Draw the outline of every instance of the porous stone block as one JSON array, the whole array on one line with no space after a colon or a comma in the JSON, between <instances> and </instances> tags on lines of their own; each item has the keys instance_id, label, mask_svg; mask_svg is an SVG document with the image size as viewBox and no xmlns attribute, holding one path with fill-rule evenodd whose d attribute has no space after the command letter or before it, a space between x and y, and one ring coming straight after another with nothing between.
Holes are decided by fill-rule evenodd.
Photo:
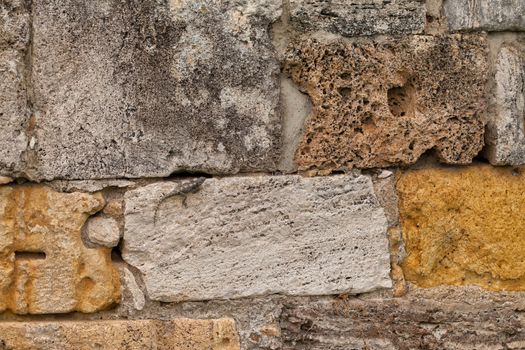
<instances>
[{"instance_id":1,"label":"porous stone block","mask_svg":"<svg viewBox=\"0 0 525 350\"><path fill-rule=\"evenodd\" d=\"M26 186L0 186L0 311L9 310L18 314L31 314L64 313L75 311L92 312L103 309L119 302L120 296L119 276L111 261L111 250L107 248L91 249L85 247L81 238L81 228L89 216L102 208L104 204L103 196L78 193L67 194L56 192L44 186L30 185Z\"/></svg>"},{"instance_id":2,"label":"porous stone block","mask_svg":"<svg viewBox=\"0 0 525 350\"><path fill-rule=\"evenodd\" d=\"M35 179L91 179L117 177L157 177L183 171L218 173L233 173L243 170L273 170L277 163L280 138L278 65L268 32L269 25L281 15L281 0L223 2L186 0L176 1L124 1L43 0L34 2L33 64L34 106L37 112L34 146L36 170L29 175Z\"/></svg>"},{"instance_id":3,"label":"porous stone block","mask_svg":"<svg viewBox=\"0 0 525 350\"><path fill-rule=\"evenodd\" d=\"M171 302L194 300L226 299L279 293L290 295L316 295L342 293L359 293L390 287L388 243L386 235L387 223L384 212L378 203L369 177L345 175L321 178L307 178L290 176L231 177L216 179L196 179L156 183L127 192L125 196L125 229L122 254L124 260L141 271L150 299Z\"/></svg>"},{"instance_id":4,"label":"porous stone block","mask_svg":"<svg viewBox=\"0 0 525 350\"><path fill-rule=\"evenodd\" d=\"M235 329L235 322L231 319L224 318L211 320L179 319L164 321L142 320L104 321L69 321L27 322L8 322L0 323L0 343L5 349L28 350L86 350L90 349L113 350L117 349L140 350L240 350L239 338Z\"/></svg>"},{"instance_id":5,"label":"porous stone block","mask_svg":"<svg viewBox=\"0 0 525 350\"><path fill-rule=\"evenodd\" d=\"M503 349L521 349L525 341L525 324L520 315L523 305L520 301L523 295L512 297L503 297L501 293L483 296L485 300L477 300L481 293L471 288L461 295L449 290L449 294L436 295L432 298L420 297L396 298L359 298L311 300L291 300L284 303L281 319L283 350L309 349L314 350L343 350L354 349L365 350L430 349L434 350L449 349L465 350L482 349L492 350Z\"/></svg>"},{"instance_id":6,"label":"porous stone block","mask_svg":"<svg viewBox=\"0 0 525 350\"><path fill-rule=\"evenodd\" d=\"M505 44L500 47L495 63L494 82L491 98L491 108L488 114L488 131L486 137L486 156L493 165L519 165L525 163L525 132L524 128L525 104L525 48L517 44Z\"/></svg>"},{"instance_id":7,"label":"porous stone block","mask_svg":"<svg viewBox=\"0 0 525 350\"><path fill-rule=\"evenodd\" d=\"M522 0L445 0L443 6L444 13L448 21L449 29L453 31L460 30L510 31L525 31L525 2Z\"/></svg>"},{"instance_id":8,"label":"porous stone block","mask_svg":"<svg viewBox=\"0 0 525 350\"><path fill-rule=\"evenodd\" d=\"M439 285L478 285L490 290L525 290L525 262L523 256L525 249L525 222L521 215L525 210L525 176L522 172L506 168L497 168L479 165L465 168L427 169L403 172L398 181L399 203L404 242L407 256L402 263L405 279L421 287L431 287Z\"/></svg>"},{"instance_id":9,"label":"porous stone block","mask_svg":"<svg viewBox=\"0 0 525 350\"><path fill-rule=\"evenodd\" d=\"M425 3L420 0L381 0L377 1L363 0L352 1L340 0L331 1L317 0L290 0L290 21L293 26L301 31L325 31L352 37L359 36L385 34L397 35L422 33L425 25Z\"/></svg>"},{"instance_id":10,"label":"porous stone block","mask_svg":"<svg viewBox=\"0 0 525 350\"><path fill-rule=\"evenodd\" d=\"M23 0L2 0L0 4L0 126L0 175L19 175L23 167L23 162L22 158L28 142L26 129L30 116L28 105L28 92L26 88L26 81L28 73L26 67L26 57L29 40L30 25L29 16L29 1Z\"/></svg>"},{"instance_id":11,"label":"porous stone block","mask_svg":"<svg viewBox=\"0 0 525 350\"><path fill-rule=\"evenodd\" d=\"M297 150L295 158L300 170L318 169L329 170L351 168L369 168L414 163L424 152L434 149L442 162L454 164L467 164L483 148L484 122L480 116L485 107L485 86L487 75L487 44L484 36L474 35L410 36L395 39L357 40L350 42L338 39L315 39L307 38L296 42L289 47L285 68L292 78L312 98L313 110L305 127L305 132Z\"/></svg>"}]
</instances>

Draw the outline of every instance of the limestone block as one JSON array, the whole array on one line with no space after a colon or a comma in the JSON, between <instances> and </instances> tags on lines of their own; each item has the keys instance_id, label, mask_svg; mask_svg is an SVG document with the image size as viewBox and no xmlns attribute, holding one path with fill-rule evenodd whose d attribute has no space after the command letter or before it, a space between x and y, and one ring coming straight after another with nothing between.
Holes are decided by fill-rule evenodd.
<instances>
[{"instance_id":1,"label":"limestone block","mask_svg":"<svg viewBox=\"0 0 525 350\"><path fill-rule=\"evenodd\" d=\"M431 287L439 285L478 285L490 290L525 290L525 262L523 256L525 249L525 222L521 214L525 211L525 174L505 168L496 168L488 166L473 166L468 168L438 169L427 169L404 172L400 177L397 184L401 220L407 256L402 264L405 279L422 287Z\"/></svg>"},{"instance_id":2,"label":"limestone block","mask_svg":"<svg viewBox=\"0 0 525 350\"><path fill-rule=\"evenodd\" d=\"M44 0L34 2L33 71L36 116L35 153L36 170L29 175L36 179L92 179L116 177L156 177L182 171L218 173L234 173L240 170L273 170L277 163L280 138L278 63L274 55L268 31L269 25L281 15L281 0L274 0L229 2L200 0L162 1L125 1Z\"/></svg>"},{"instance_id":3,"label":"limestone block","mask_svg":"<svg viewBox=\"0 0 525 350\"><path fill-rule=\"evenodd\" d=\"M496 59L494 85L488 122L488 130L486 138L487 150L487 157L493 165L517 165L525 163L525 132L524 127L525 105L525 50L517 45L505 44L500 49Z\"/></svg>"},{"instance_id":4,"label":"limestone block","mask_svg":"<svg viewBox=\"0 0 525 350\"><path fill-rule=\"evenodd\" d=\"M521 31L525 30L525 2L522 0L445 0L443 5L444 13L448 21L449 29L453 31L460 30L510 31Z\"/></svg>"},{"instance_id":5,"label":"limestone block","mask_svg":"<svg viewBox=\"0 0 525 350\"><path fill-rule=\"evenodd\" d=\"M120 230L119 226L117 222L114 218L110 217L101 216L97 216L89 219L86 224L85 229L87 238L89 242L93 244L98 246L111 247L115 247L119 243L120 237Z\"/></svg>"},{"instance_id":6,"label":"limestone block","mask_svg":"<svg viewBox=\"0 0 525 350\"><path fill-rule=\"evenodd\" d=\"M284 68L296 83L309 94L312 100L313 110L305 127L305 132L296 153L295 160L301 170L317 169L368 168L414 163L424 152L434 149L442 162L456 164L469 163L483 147L484 122L480 116L486 105L484 92L487 74L487 44L484 36L472 35L435 36L410 36L396 39L358 40L351 42L335 39L303 39L290 46Z\"/></svg>"},{"instance_id":7,"label":"limestone block","mask_svg":"<svg viewBox=\"0 0 525 350\"><path fill-rule=\"evenodd\" d=\"M93 195L78 193L67 194L55 192L45 186L1 186L0 191L0 311L9 310L18 314L66 313L74 311L93 312L118 303L120 296L119 276L111 261L110 249L89 249L84 246L81 237L81 229L87 218L103 207L104 201L101 195Z\"/></svg>"},{"instance_id":8,"label":"limestone block","mask_svg":"<svg viewBox=\"0 0 525 350\"><path fill-rule=\"evenodd\" d=\"M391 34L393 35L422 33L425 25L425 5L423 1L417 0L381 0L377 1L363 0L352 1L340 0L327 1L321 0L290 0L290 10L291 24L301 31L325 31L352 37L363 35Z\"/></svg>"},{"instance_id":9,"label":"limestone block","mask_svg":"<svg viewBox=\"0 0 525 350\"><path fill-rule=\"evenodd\" d=\"M25 63L30 30L29 11L29 1L23 0L2 0L0 4L0 175L17 175L22 169L22 156L28 142L26 127L30 117L27 101L26 77L27 73Z\"/></svg>"},{"instance_id":10,"label":"limestone block","mask_svg":"<svg viewBox=\"0 0 525 350\"><path fill-rule=\"evenodd\" d=\"M447 300L446 294L439 299L415 298L381 298L365 299L359 298L337 299L328 299L316 301L289 301L284 305L281 319L283 350L307 349L312 350L343 350L354 349L365 350L430 349L434 350L449 349L465 350L482 349L492 350L503 349L522 349L518 344L525 344L525 325L519 311L522 307L517 301L522 295L511 298L502 298L501 294L488 296L489 300L481 301L476 300L480 293L470 289L458 300ZM458 293L453 294L457 299Z\"/></svg>"},{"instance_id":11,"label":"limestone block","mask_svg":"<svg viewBox=\"0 0 525 350\"><path fill-rule=\"evenodd\" d=\"M169 302L191 300L226 299L278 293L290 295L312 295L342 293L359 293L390 287L388 246L386 234L387 226L385 215L374 194L370 178L366 176L337 176L321 178L307 178L292 175L288 176L232 177L220 179L198 179L156 183L127 192L125 198L125 226L122 255L124 260L142 272L148 294L151 299Z\"/></svg>"},{"instance_id":12,"label":"limestone block","mask_svg":"<svg viewBox=\"0 0 525 350\"><path fill-rule=\"evenodd\" d=\"M182 318L168 321L140 320L112 321L70 321L62 322L58 321L40 322L10 322L0 323L0 342L6 349L27 350L86 350L90 349L113 350L117 349L140 350L240 350L239 338L235 329L235 322L231 319L198 320Z\"/></svg>"}]
</instances>

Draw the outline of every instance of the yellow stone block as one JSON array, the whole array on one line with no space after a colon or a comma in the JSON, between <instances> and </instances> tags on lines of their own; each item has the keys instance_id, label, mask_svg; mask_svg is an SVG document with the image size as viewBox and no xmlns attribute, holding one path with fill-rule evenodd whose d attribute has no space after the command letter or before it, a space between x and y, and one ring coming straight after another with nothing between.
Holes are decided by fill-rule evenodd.
<instances>
[{"instance_id":1,"label":"yellow stone block","mask_svg":"<svg viewBox=\"0 0 525 350\"><path fill-rule=\"evenodd\" d=\"M119 276L111 261L111 248L88 249L83 243L81 237L81 229L88 217L103 208L104 200L100 194L68 193L56 192L47 187L38 185L18 186L0 186L0 311L9 310L18 314L66 313L74 311L93 312L120 302L120 287Z\"/></svg>"},{"instance_id":2,"label":"yellow stone block","mask_svg":"<svg viewBox=\"0 0 525 350\"><path fill-rule=\"evenodd\" d=\"M402 227L407 254L402 264L405 279L421 287L431 287L439 285L478 285L490 290L507 290L512 291L525 290L525 175L518 171L507 168L497 168L485 165L460 168L426 169L403 172L398 179L397 186Z\"/></svg>"},{"instance_id":3,"label":"yellow stone block","mask_svg":"<svg viewBox=\"0 0 525 350\"><path fill-rule=\"evenodd\" d=\"M38 322L8 322L0 323L0 346L4 345L6 349L27 350L89 350L87 349L112 350L124 349L131 350L240 350L240 343L234 320L229 318L206 320L201 320L181 318L167 321L145 320L99 321L60 321Z\"/></svg>"}]
</instances>

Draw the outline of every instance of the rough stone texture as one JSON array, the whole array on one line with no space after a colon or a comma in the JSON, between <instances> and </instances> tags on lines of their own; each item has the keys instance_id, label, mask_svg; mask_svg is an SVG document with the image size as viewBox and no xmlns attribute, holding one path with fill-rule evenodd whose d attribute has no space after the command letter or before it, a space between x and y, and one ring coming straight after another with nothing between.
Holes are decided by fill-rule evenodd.
<instances>
[{"instance_id":1,"label":"rough stone texture","mask_svg":"<svg viewBox=\"0 0 525 350\"><path fill-rule=\"evenodd\" d=\"M468 168L448 169L426 169L404 172L400 177L397 184L400 202L400 214L407 256L402 265L406 279L422 287L430 287L443 284L452 285L478 285L491 290L525 290L525 261L522 256L525 249L525 223L522 219L522 214L525 210L525 175L510 169L485 166L473 166Z\"/></svg>"},{"instance_id":2,"label":"rough stone texture","mask_svg":"<svg viewBox=\"0 0 525 350\"><path fill-rule=\"evenodd\" d=\"M488 130L486 138L487 148L487 157L492 164L499 165L517 165L525 163L525 132L524 128L525 106L525 49L517 45L504 44L500 49L496 59L494 85L488 124Z\"/></svg>"},{"instance_id":3,"label":"rough stone texture","mask_svg":"<svg viewBox=\"0 0 525 350\"><path fill-rule=\"evenodd\" d=\"M280 138L278 63L275 58L268 33L269 24L280 16L281 0L221 2L200 0L144 1L124 1L43 0L34 2L33 79L35 93L36 127L33 164L36 169L30 176L36 179L87 179L117 177L144 177L165 176L178 171L221 173L234 173L240 170L274 169L277 161Z\"/></svg>"},{"instance_id":4,"label":"rough stone texture","mask_svg":"<svg viewBox=\"0 0 525 350\"><path fill-rule=\"evenodd\" d=\"M353 349L360 350L381 349L398 350L421 349L437 350L448 349L462 350L497 349L522 349L525 344L525 323L522 318L523 306L513 300L495 304L495 300L481 301L476 300L476 294L470 291L457 300L432 299L418 298L370 299L366 300L350 298L330 299L315 301L290 301L284 305L281 324L283 341L283 350L302 349L319 350L344 350Z\"/></svg>"},{"instance_id":5,"label":"rough stone texture","mask_svg":"<svg viewBox=\"0 0 525 350\"><path fill-rule=\"evenodd\" d=\"M46 181L46 185L52 188L57 191L62 192L88 192L92 193L97 192L109 188L124 188L136 186L136 182L122 179L113 179L111 180L75 180L71 181L65 180L58 180L47 182Z\"/></svg>"},{"instance_id":6,"label":"rough stone texture","mask_svg":"<svg viewBox=\"0 0 525 350\"><path fill-rule=\"evenodd\" d=\"M85 227L86 236L89 242L97 246L114 247L119 243L120 237L120 229L118 224L114 218L102 216L98 216L89 219L86 224Z\"/></svg>"},{"instance_id":7,"label":"rough stone texture","mask_svg":"<svg viewBox=\"0 0 525 350\"><path fill-rule=\"evenodd\" d=\"M99 349L113 350L117 349L142 350L240 350L239 339L235 329L234 321L230 319L204 320L179 319L168 321L138 320L122 321L46 322L34 322L28 323L18 322L0 323L0 346L4 349L29 350L76 350Z\"/></svg>"},{"instance_id":8,"label":"rough stone texture","mask_svg":"<svg viewBox=\"0 0 525 350\"><path fill-rule=\"evenodd\" d=\"M299 176L263 176L259 177L234 177L219 179L196 179L152 184L126 193L125 228L123 243L123 260L141 270L150 299L164 301L205 300L216 298L235 298L276 293L295 295L327 294L344 292L357 293L390 287L388 246L386 234L386 218L374 195L370 178L365 176L337 176L322 178L303 178Z\"/></svg>"},{"instance_id":9,"label":"rough stone texture","mask_svg":"<svg viewBox=\"0 0 525 350\"><path fill-rule=\"evenodd\" d=\"M67 194L55 192L44 186L1 186L0 191L0 311L8 310L20 314L64 313L74 311L93 312L118 303L120 296L119 277L111 262L110 249L89 249L84 246L81 239L81 227L89 216L102 208L105 200L99 195L91 195L79 193Z\"/></svg>"},{"instance_id":10,"label":"rough stone texture","mask_svg":"<svg viewBox=\"0 0 525 350\"><path fill-rule=\"evenodd\" d=\"M132 305L131 306L136 310L143 310L145 303L145 297L137 282L135 277L131 271L126 266L122 266L120 269L121 274L123 283L122 282L124 292L123 294L129 293L130 300ZM127 301L124 295L123 297L123 305Z\"/></svg>"},{"instance_id":11,"label":"rough stone texture","mask_svg":"<svg viewBox=\"0 0 525 350\"><path fill-rule=\"evenodd\" d=\"M300 92L290 79L283 78L281 81L281 99L283 120L282 123L282 136L283 140L282 144L281 159L279 165L279 170L288 173L296 172L297 168L294 159L295 152L302 137L305 121L311 110L311 104L307 95Z\"/></svg>"},{"instance_id":12,"label":"rough stone texture","mask_svg":"<svg viewBox=\"0 0 525 350\"><path fill-rule=\"evenodd\" d=\"M445 0L443 6L444 13L448 21L449 29L453 31L460 30L510 31L517 30L525 31L525 2L522 0Z\"/></svg>"},{"instance_id":13,"label":"rough stone texture","mask_svg":"<svg viewBox=\"0 0 525 350\"><path fill-rule=\"evenodd\" d=\"M293 26L301 31L312 31L321 30L351 37L365 35L389 34L393 35L422 33L425 25L425 5L423 0L358 0L349 2L345 0L334 0L330 1L318 0L290 0L290 21Z\"/></svg>"},{"instance_id":14,"label":"rough stone texture","mask_svg":"<svg viewBox=\"0 0 525 350\"><path fill-rule=\"evenodd\" d=\"M26 133L26 124L29 120L28 95L26 80L26 54L30 36L29 1L25 0L1 0L0 5L0 126L0 175L8 175L19 174L22 168L22 157L28 141Z\"/></svg>"},{"instance_id":15,"label":"rough stone texture","mask_svg":"<svg viewBox=\"0 0 525 350\"><path fill-rule=\"evenodd\" d=\"M479 113L485 109L484 93L487 71L486 40L483 36L471 35L452 35L439 37L425 36L415 36L377 41L360 40L354 41L305 39L290 47L285 68L295 82L310 95L313 105L313 111L305 128L305 133L296 154L296 160L301 170L316 169L365 168L414 163L426 150L434 149L442 162L468 164L483 147L484 123Z\"/></svg>"}]
</instances>

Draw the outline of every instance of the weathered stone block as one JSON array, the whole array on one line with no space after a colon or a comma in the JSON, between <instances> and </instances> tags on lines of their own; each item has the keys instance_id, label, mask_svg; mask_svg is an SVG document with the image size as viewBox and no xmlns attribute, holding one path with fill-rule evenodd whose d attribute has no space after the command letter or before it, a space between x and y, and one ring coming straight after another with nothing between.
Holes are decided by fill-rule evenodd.
<instances>
[{"instance_id":1,"label":"weathered stone block","mask_svg":"<svg viewBox=\"0 0 525 350\"><path fill-rule=\"evenodd\" d=\"M487 152L487 157L492 164L499 165L517 165L525 163L525 132L524 127L525 105L525 50L518 45L504 44L499 50L496 60L494 85L491 98L491 107L488 120L488 131L486 136Z\"/></svg>"},{"instance_id":2,"label":"weathered stone block","mask_svg":"<svg viewBox=\"0 0 525 350\"><path fill-rule=\"evenodd\" d=\"M305 39L290 46L285 67L295 82L310 95L313 105L313 111L305 128L305 133L296 153L296 161L301 170L311 169L369 168L413 163L426 151L434 149L442 162L460 164L469 163L483 147L484 122L479 114L485 109L484 93L487 71L487 40L482 36L451 35L439 37L427 36L412 36L399 39L346 41Z\"/></svg>"},{"instance_id":3,"label":"weathered stone block","mask_svg":"<svg viewBox=\"0 0 525 350\"><path fill-rule=\"evenodd\" d=\"M40 179L64 178L69 179L86 179L116 177L144 177L165 176L178 171L188 171L216 173L234 173L240 170L274 169L277 161L280 138L280 118L278 112L279 88L278 82L279 64L275 58L268 32L269 24L280 16L281 0L223 2L213 1L124 1L43 0L34 2L33 77L37 115L34 147L37 170L30 176Z\"/></svg>"},{"instance_id":4,"label":"weathered stone block","mask_svg":"<svg viewBox=\"0 0 525 350\"><path fill-rule=\"evenodd\" d=\"M459 30L471 30L502 31L525 30L525 2L522 0L445 0L443 5L444 13L448 21L449 29L454 31Z\"/></svg>"},{"instance_id":5,"label":"weathered stone block","mask_svg":"<svg viewBox=\"0 0 525 350\"><path fill-rule=\"evenodd\" d=\"M77 350L92 349L113 350L117 349L142 350L240 350L239 338L235 329L235 324L233 319L226 319L206 320L180 319L168 321L140 320L118 321L97 321L33 322L29 323L15 322L0 323L0 344L6 349L27 350L31 349L54 350Z\"/></svg>"},{"instance_id":6,"label":"weathered stone block","mask_svg":"<svg viewBox=\"0 0 525 350\"><path fill-rule=\"evenodd\" d=\"M390 287L388 246L386 234L387 224L384 213L375 196L370 178L366 176L339 176L320 178L303 178L299 176L264 176L260 177L231 177L220 179L201 179L155 183L126 193L125 230L123 241L123 260L142 271L149 297L154 300L167 301L202 300L232 298L279 293L291 295L311 295L341 293L358 293Z\"/></svg>"},{"instance_id":7,"label":"weathered stone block","mask_svg":"<svg viewBox=\"0 0 525 350\"><path fill-rule=\"evenodd\" d=\"M393 35L422 33L425 25L425 3L420 0L383 0L375 1L365 0L349 1L341 0L330 1L316 0L290 0L290 20L293 26L302 31L316 31L320 30L352 37L354 36L367 35L389 34Z\"/></svg>"},{"instance_id":8,"label":"weathered stone block","mask_svg":"<svg viewBox=\"0 0 525 350\"><path fill-rule=\"evenodd\" d=\"M26 131L26 125L30 116L27 100L28 94L26 87L26 56L29 39L29 1L21 0L2 0L0 4L0 126L0 175L18 175L22 168L22 156L28 142Z\"/></svg>"},{"instance_id":9,"label":"weathered stone block","mask_svg":"<svg viewBox=\"0 0 525 350\"><path fill-rule=\"evenodd\" d=\"M478 285L491 290L525 290L525 222L521 215L525 210L525 175L510 169L485 166L473 166L468 168L450 169L428 169L404 172L399 179L397 185L400 202L400 213L407 256L402 264L406 280L422 287L431 287L443 284L452 285Z\"/></svg>"},{"instance_id":10,"label":"weathered stone block","mask_svg":"<svg viewBox=\"0 0 525 350\"><path fill-rule=\"evenodd\" d=\"M446 295L436 300L421 298L366 299L356 298L309 301L290 301L284 304L281 323L283 344L283 350L307 349L312 350L340 350L357 349L361 350L380 349L390 350L401 349L427 349L431 350L454 349L462 350L483 349L520 349L525 340L525 325L518 311L523 307L518 302L510 300L495 304L494 299L505 299L493 294L489 301L477 301L478 294L471 290L459 300L446 300Z\"/></svg>"},{"instance_id":11,"label":"weathered stone block","mask_svg":"<svg viewBox=\"0 0 525 350\"><path fill-rule=\"evenodd\" d=\"M88 241L94 245L100 246L111 247L115 247L119 243L120 237L120 229L117 222L114 218L102 216L98 216L92 218L88 220L85 227L86 237Z\"/></svg>"},{"instance_id":12,"label":"weathered stone block","mask_svg":"<svg viewBox=\"0 0 525 350\"><path fill-rule=\"evenodd\" d=\"M92 312L105 308L118 302L120 298L119 276L111 261L110 249L89 249L84 246L81 237L81 228L89 216L102 208L105 203L101 195L91 195L79 193L67 194L55 192L44 186L1 186L0 191L0 311L8 310L20 314L64 313L73 311Z\"/></svg>"}]
</instances>

